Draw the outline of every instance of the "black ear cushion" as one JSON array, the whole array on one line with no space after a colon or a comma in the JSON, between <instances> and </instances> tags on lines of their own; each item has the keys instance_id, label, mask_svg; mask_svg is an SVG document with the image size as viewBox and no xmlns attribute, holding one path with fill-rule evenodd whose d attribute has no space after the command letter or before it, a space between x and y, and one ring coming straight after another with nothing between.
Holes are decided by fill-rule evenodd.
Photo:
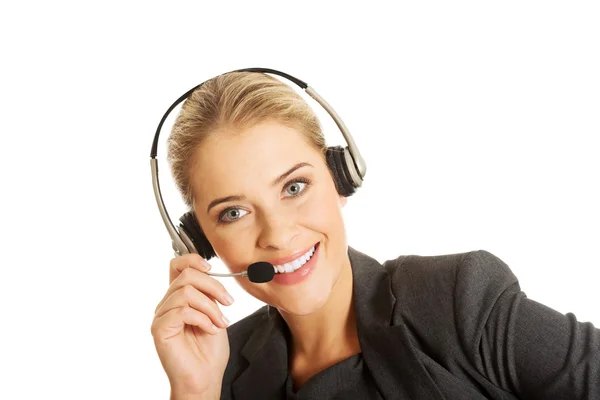
<instances>
[{"instance_id":1,"label":"black ear cushion","mask_svg":"<svg viewBox=\"0 0 600 400\"><path fill-rule=\"evenodd\" d=\"M356 191L349 174L344 156L344 149L340 146L332 146L327 149L326 156L326 161L332 173L337 190L339 194L345 197L349 197Z\"/></svg>"},{"instance_id":2,"label":"black ear cushion","mask_svg":"<svg viewBox=\"0 0 600 400\"><path fill-rule=\"evenodd\" d=\"M208 260L216 255L212 246L204 234L195 216L194 211L189 211L179 218L180 222L180 229L184 229L185 231L192 241L199 255Z\"/></svg>"}]
</instances>

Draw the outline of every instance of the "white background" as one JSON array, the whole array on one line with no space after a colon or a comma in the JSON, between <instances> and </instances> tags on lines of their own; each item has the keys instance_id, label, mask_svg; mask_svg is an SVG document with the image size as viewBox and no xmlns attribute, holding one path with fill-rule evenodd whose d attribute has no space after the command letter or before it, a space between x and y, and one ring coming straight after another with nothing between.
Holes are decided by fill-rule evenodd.
<instances>
[{"instance_id":1,"label":"white background","mask_svg":"<svg viewBox=\"0 0 600 400\"><path fill-rule=\"evenodd\" d=\"M364 185L349 201L344 211L350 245L380 261L406 254L435 255L486 249L508 263L528 297L600 327L599 268L600 210L598 138L600 131L600 8L597 2L509 1L490 3L474 1L386 3L268 2L97 2L5 2L0 8L0 52L1 162L0 399L60 398L65 399L167 399L170 387L156 354L150 332L154 309L168 287L168 264L173 254L152 193L149 155L155 128L169 105L191 87L218 74L235 69L260 66L282 70L308 82L337 110L354 136L369 167ZM186 211L171 182L165 157L166 129L158 155L164 199L173 220ZM220 278L237 301L223 312L234 322L263 305L244 293L232 279ZM322 117L329 145L343 144L342 136L330 120ZM225 270L218 260L211 260L214 270Z\"/></svg>"}]
</instances>

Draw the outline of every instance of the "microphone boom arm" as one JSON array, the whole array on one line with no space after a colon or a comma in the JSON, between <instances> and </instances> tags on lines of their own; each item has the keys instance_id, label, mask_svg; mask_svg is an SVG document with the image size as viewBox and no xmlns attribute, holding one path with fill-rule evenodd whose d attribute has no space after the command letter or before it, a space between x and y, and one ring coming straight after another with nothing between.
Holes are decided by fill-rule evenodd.
<instances>
[{"instance_id":1,"label":"microphone boom arm","mask_svg":"<svg viewBox=\"0 0 600 400\"><path fill-rule=\"evenodd\" d=\"M226 277L242 276L243 277L248 275L247 271L243 271L239 273L229 273L229 274L210 272L204 272L207 274L211 276Z\"/></svg>"}]
</instances>

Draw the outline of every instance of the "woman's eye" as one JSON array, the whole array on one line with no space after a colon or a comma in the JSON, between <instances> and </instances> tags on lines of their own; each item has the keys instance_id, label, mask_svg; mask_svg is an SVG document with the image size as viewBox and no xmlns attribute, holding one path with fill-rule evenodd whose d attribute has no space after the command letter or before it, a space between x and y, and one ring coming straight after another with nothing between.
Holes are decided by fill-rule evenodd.
<instances>
[{"instance_id":1,"label":"woman's eye","mask_svg":"<svg viewBox=\"0 0 600 400\"><path fill-rule=\"evenodd\" d=\"M245 211L237 208L230 208L222 212L220 218L219 216L219 221L227 223L228 222L232 222L240 218L246 214L240 214L247 211Z\"/></svg>"},{"instance_id":2,"label":"woman's eye","mask_svg":"<svg viewBox=\"0 0 600 400\"><path fill-rule=\"evenodd\" d=\"M285 190L289 195L288 197L297 197L303 195L306 191L306 187L312 183L307 179L303 178L299 178L289 182L289 183L284 186ZM235 222L248 213L248 212L239 208L232 207L226 209L220 213L218 219L218 223L223 223L223 224Z\"/></svg>"},{"instance_id":3,"label":"woman's eye","mask_svg":"<svg viewBox=\"0 0 600 400\"><path fill-rule=\"evenodd\" d=\"M290 194L292 196L296 196L301 192L305 189L304 188L307 184L306 182L298 181L294 181L292 182L286 186L286 192Z\"/></svg>"}]
</instances>

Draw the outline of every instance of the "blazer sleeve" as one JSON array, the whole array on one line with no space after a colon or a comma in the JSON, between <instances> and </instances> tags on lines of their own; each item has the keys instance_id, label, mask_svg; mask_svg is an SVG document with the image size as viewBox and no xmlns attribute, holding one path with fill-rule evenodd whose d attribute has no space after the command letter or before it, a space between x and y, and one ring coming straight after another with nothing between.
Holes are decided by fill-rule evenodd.
<instances>
[{"instance_id":1,"label":"blazer sleeve","mask_svg":"<svg viewBox=\"0 0 600 400\"><path fill-rule=\"evenodd\" d=\"M495 385L524 399L600 399L600 331L591 322L579 322L573 313L563 314L528 298L520 288L517 278L503 260L484 250L469 253L456 269L455 293L457 320L459 324L459 338L477 370Z\"/></svg>"}]
</instances>

